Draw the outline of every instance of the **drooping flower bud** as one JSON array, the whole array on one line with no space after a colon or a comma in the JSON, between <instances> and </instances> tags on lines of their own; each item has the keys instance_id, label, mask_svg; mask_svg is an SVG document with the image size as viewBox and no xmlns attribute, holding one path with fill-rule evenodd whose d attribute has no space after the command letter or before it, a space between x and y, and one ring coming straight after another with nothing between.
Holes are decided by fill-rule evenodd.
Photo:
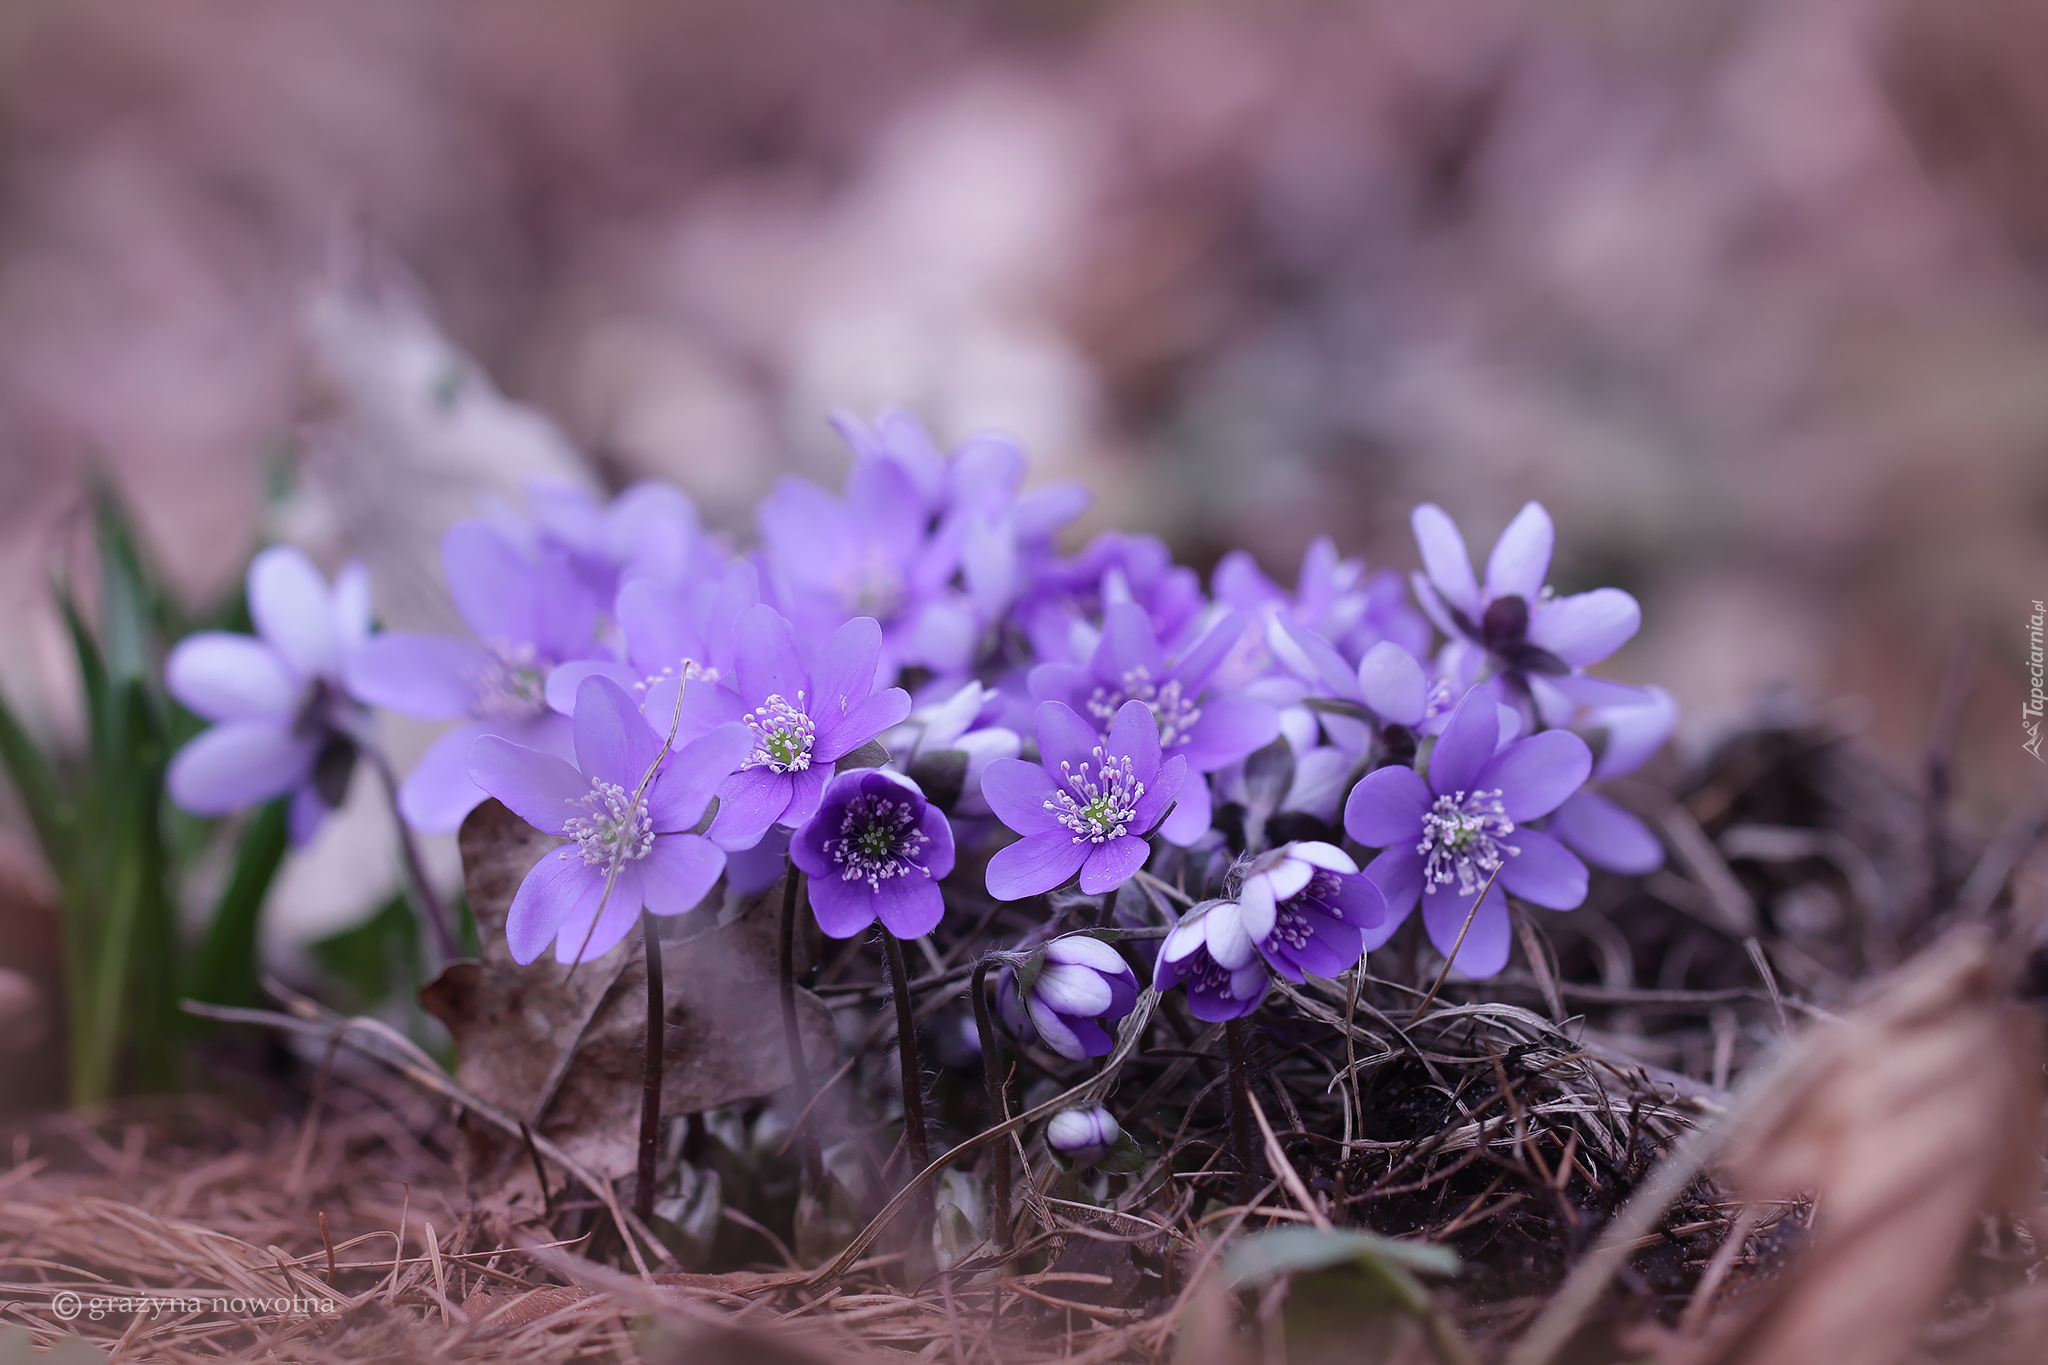
<instances>
[{"instance_id":1,"label":"drooping flower bud","mask_svg":"<svg viewBox=\"0 0 2048 1365\"><path fill-rule=\"evenodd\" d=\"M1101 1161L1116 1147L1122 1136L1122 1130L1107 1109L1098 1106L1086 1109L1069 1109L1054 1115L1047 1125L1045 1135L1048 1147L1073 1164L1090 1164Z\"/></svg>"},{"instance_id":2,"label":"drooping flower bud","mask_svg":"<svg viewBox=\"0 0 2048 1365\"><path fill-rule=\"evenodd\" d=\"M1127 1016L1135 1006L1139 987L1134 973L1110 945L1088 934L1069 934L1048 943L1034 964L1028 964L1021 973L1006 969L998 979L998 1007L1008 1025L1023 1038L1034 1032L1052 1051L1075 1061L1109 1054L1114 1040L1102 1024Z\"/></svg>"}]
</instances>

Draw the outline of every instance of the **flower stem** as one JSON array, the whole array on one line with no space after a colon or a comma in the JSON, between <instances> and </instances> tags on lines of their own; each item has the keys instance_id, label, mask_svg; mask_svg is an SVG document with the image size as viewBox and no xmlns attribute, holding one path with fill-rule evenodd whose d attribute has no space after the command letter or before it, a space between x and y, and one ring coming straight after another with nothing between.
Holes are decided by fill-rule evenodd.
<instances>
[{"instance_id":1,"label":"flower stem","mask_svg":"<svg viewBox=\"0 0 2048 1365\"><path fill-rule=\"evenodd\" d=\"M1235 1161L1237 1168L1236 1198L1240 1204L1248 1204L1252 1197L1252 1147L1250 1135L1250 1103L1248 1069L1245 1053L1244 1027L1241 1019L1233 1018L1224 1023L1229 1073L1230 1115Z\"/></svg>"},{"instance_id":2,"label":"flower stem","mask_svg":"<svg viewBox=\"0 0 2048 1365\"><path fill-rule=\"evenodd\" d=\"M438 946L444 963L462 957L448 910L434 889L428 876L412 830L399 807L399 784L388 759L378 748L363 746L378 772L397 826L408 879L422 916L426 920Z\"/></svg>"},{"instance_id":3,"label":"flower stem","mask_svg":"<svg viewBox=\"0 0 2048 1365\"><path fill-rule=\"evenodd\" d=\"M971 986L971 994L983 1060L991 1126L1007 1122L1009 1117L1001 1067L1000 1043L993 1027L986 996L986 977L995 959L985 955L975 968ZM1011 1214L1011 1177L1008 1142L1000 1142L993 1149L993 1231L999 1248L1008 1251L1012 1243Z\"/></svg>"},{"instance_id":4,"label":"flower stem","mask_svg":"<svg viewBox=\"0 0 2048 1365\"><path fill-rule=\"evenodd\" d=\"M898 1044L901 1067L906 1151L909 1157L911 1176L922 1172L930 1161L922 1098L921 1070L917 1053L916 1024L908 983L908 976L901 942L884 927L882 932L896 1008Z\"/></svg>"},{"instance_id":5,"label":"flower stem","mask_svg":"<svg viewBox=\"0 0 2048 1365\"><path fill-rule=\"evenodd\" d=\"M793 1083L799 1108L797 1136L806 1175L813 1189L819 1190L822 1198L822 1158L818 1143L808 1126L808 1109L813 1099L812 1081L803 1047L795 994L795 934L801 872L788 862L785 869L783 903L780 930L779 990L781 1012Z\"/></svg>"},{"instance_id":6,"label":"flower stem","mask_svg":"<svg viewBox=\"0 0 2048 1365\"><path fill-rule=\"evenodd\" d=\"M634 1212L643 1222L652 1218L661 1120L661 1100L665 1023L665 998L662 957L657 923L651 913L643 908L641 915L647 990L646 1036L644 1049L643 1090Z\"/></svg>"}]
</instances>

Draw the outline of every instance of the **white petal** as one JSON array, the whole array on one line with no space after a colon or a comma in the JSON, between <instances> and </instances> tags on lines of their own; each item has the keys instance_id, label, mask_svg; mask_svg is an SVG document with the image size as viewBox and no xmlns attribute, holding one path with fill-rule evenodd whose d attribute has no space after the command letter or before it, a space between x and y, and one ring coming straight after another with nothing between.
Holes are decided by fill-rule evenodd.
<instances>
[{"instance_id":1,"label":"white petal","mask_svg":"<svg viewBox=\"0 0 2048 1365\"><path fill-rule=\"evenodd\" d=\"M248 571L249 609L259 632L305 677L333 676L342 660L327 585L306 554L290 546L273 546L257 554Z\"/></svg>"},{"instance_id":2,"label":"white petal","mask_svg":"<svg viewBox=\"0 0 2048 1365\"><path fill-rule=\"evenodd\" d=\"M1277 905L1274 893L1270 885L1270 874L1256 874L1246 879L1240 891L1239 906L1239 919L1243 932L1254 942L1262 941L1272 933L1277 918Z\"/></svg>"},{"instance_id":3,"label":"white petal","mask_svg":"<svg viewBox=\"0 0 2048 1365\"><path fill-rule=\"evenodd\" d=\"M1110 1008L1114 997L1100 974L1086 967L1066 965L1047 961L1033 986L1032 993L1047 1007L1065 1014L1092 1017Z\"/></svg>"},{"instance_id":4,"label":"white petal","mask_svg":"<svg viewBox=\"0 0 2048 1365\"><path fill-rule=\"evenodd\" d=\"M1297 861L1290 856L1280 861L1264 878L1276 903L1290 899L1306 887L1313 877L1314 867L1305 861Z\"/></svg>"},{"instance_id":5,"label":"white petal","mask_svg":"<svg viewBox=\"0 0 2048 1365\"><path fill-rule=\"evenodd\" d=\"M1047 962L1077 965L1111 975L1121 975L1129 970L1127 964L1109 943L1085 934L1071 934L1055 939L1046 947Z\"/></svg>"},{"instance_id":6,"label":"white petal","mask_svg":"<svg viewBox=\"0 0 2048 1365\"><path fill-rule=\"evenodd\" d=\"M1207 917L1206 912L1199 915L1190 915L1179 922L1169 933L1162 943L1160 954L1162 960L1168 962L1178 962L1190 956L1205 943L1207 931L1205 922Z\"/></svg>"},{"instance_id":7,"label":"white petal","mask_svg":"<svg viewBox=\"0 0 2048 1365\"><path fill-rule=\"evenodd\" d=\"M265 716L290 719L297 706L302 683L275 649L256 637L220 632L206 632L186 637L171 652L164 666L165 686L175 698L196 713L210 720L244 719Z\"/></svg>"},{"instance_id":8,"label":"white petal","mask_svg":"<svg viewBox=\"0 0 2048 1365\"><path fill-rule=\"evenodd\" d=\"M1348 875L1360 871L1354 860L1339 847L1322 841L1301 841L1291 845L1288 850L1288 856L1316 867Z\"/></svg>"},{"instance_id":9,"label":"white petal","mask_svg":"<svg viewBox=\"0 0 2048 1365\"><path fill-rule=\"evenodd\" d=\"M1234 902L1222 902L1212 908L1207 917L1207 943L1210 954L1224 969L1233 970L1242 966L1254 956L1254 944L1245 927L1240 907Z\"/></svg>"}]
</instances>

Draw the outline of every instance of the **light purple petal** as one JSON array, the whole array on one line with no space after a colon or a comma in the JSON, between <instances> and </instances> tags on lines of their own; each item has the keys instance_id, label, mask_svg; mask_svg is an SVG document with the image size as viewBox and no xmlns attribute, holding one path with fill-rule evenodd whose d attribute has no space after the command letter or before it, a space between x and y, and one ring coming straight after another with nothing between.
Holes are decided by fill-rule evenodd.
<instances>
[{"instance_id":1,"label":"light purple petal","mask_svg":"<svg viewBox=\"0 0 2048 1365\"><path fill-rule=\"evenodd\" d=\"M523 965L533 963L561 931L564 922L574 917L587 924L602 892L603 878L594 867L587 865L572 847L544 855L523 880L509 909L506 925L507 944L515 961Z\"/></svg>"},{"instance_id":2,"label":"light purple petal","mask_svg":"<svg viewBox=\"0 0 2048 1365\"><path fill-rule=\"evenodd\" d=\"M1426 574L1417 571L1410 574L1409 583L1418 604L1429 621L1438 631L1454 640L1461 638L1463 633L1451 616L1450 608Z\"/></svg>"},{"instance_id":3,"label":"light purple petal","mask_svg":"<svg viewBox=\"0 0 2048 1365\"><path fill-rule=\"evenodd\" d=\"M987 871L987 888L996 900L1012 901L1043 893L1060 885L1079 871L1092 846L1075 842L1063 831L1030 835L999 850L990 860Z\"/></svg>"},{"instance_id":4,"label":"light purple petal","mask_svg":"<svg viewBox=\"0 0 2048 1365\"><path fill-rule=\"evenodd\" d=\"M1532 501L1525 504L1497 541L1489 559L1486 578L1486 595L1490 600L1517 595L1534 606L1547 577L1554 547L1554 530L1551 519L1540 503Z\"/></svg>"},{"instance_id":5,"label":"light purple petal","mask_svg":"<svg viewBox=\"0 0 2048 1365\"><path fill-rule=\"evenodd\" d=\"M483 722L469 722L440 735L417 760L399 788L399 814L411 828L428 833L442 833L457 830L466 816L489 795L470 777L469 760L472 745L491 730Z\"/></svg>"},{"instance_id":6,"label":"light purple petal","mask_svg":"<svg viewBox=\"0 0 2048 1365\"><path fill-rule=\"evenodd\" d=\"M330 596L330 606L337 644L345 663L348 653L370 637L374 616L369 572L361 562L351 561L337 573Z\"/></svg>"},{"instance_id":7,"label":"light purple petal","mask_svg":"<svg viewBox=\"0 0 2048 1365\"><path fill-rule=\"evenodd\" d=\"M1096 895L1105 894L1121 885L1143 866L1151 851L1146 839L1127 834L1093 847L1081 867L1078 885L1083 894Z\"/></svg>"},{"instance_id":8,"label":"light purple petal","mask_svg":"<svg viewBox=\"0 0 2048 1365\"><path fill-rule=\"evenodd\" d=\"M1071 965L1111 976L1131 973L1128 965L1110 944L1086 934L1067 934L1053 940L1046 947L1046 959L1048 963Z\"/></svg>"},{"instance_id":9,"label":"light purple petal","mask_svg":"<svg viewBox=\"0 0 2048 1365\"><path fill-rule=\"evenodd\" d=\"M306 554L290 546L273 546L259 553L251 562L247 582L249 611L258 631L305 678L337 675L342 662L342 650L336 633L327 584Z\"/></svg>"},{"instance_id":10,"label":"light purple petal","mask_svg":"<svg viewBox=\"0 0 2048 1365\"><path fill-rule=\"evenodd\" d=\"M776 823L794 828L813 818L819 809L825 789L834 775L831 767L814 765L806 770L790 774L790 802Z\"/></svg>"},{"instance_id":11,"label":"light purple petal","mask_svg":"<svg viewBox=\"0 0 2048 1365\"><path fill-rule=\"evenodd\" d=\"M739 692L751 707L760 705L769 695L779 695L794 706L799 692L808 692L808 680L797 654L790 624L782 615L763 603L742 611L735 632Z\"/></svg>"},{"instance_id":12,"label":"light purple petal","mask_svg":"<svg viewBox=\"0 0 2048 1365\"><path fill-rule=\"evenodd\" d=\"M1413 844L1390 846L1365 868L1364 873L1380 889L1388 907L1389 916L1388 937L1421 898L1424 881L1424 860Z\"/></svg>"},{"instance_id":13,"label":"light purple petal","mask_svg":"<svg viewBox=\"0 0 2048 1365\"><path fill-rule=\"evenodd\" d=\"M1582 789L1559 806L1547 823L1547 831L1593 864L1622 874L1645 874L1664 865L1664 848L1654 833L1637 817L1596 792Z\"/></svg>"},{"instance_id":14,"label":"light purple petal","mask_svg":"<svg viewBox=\"0 0 2048 1365\"><path fill-rule=\"evenodd\" d=\"M1500 790L1507 817L1518 822L1533 820L1551 812L1586 782L1592 766L1591 753L1583 740L1569 732L1550 729L1507 746L1486 763L1474 781L1476 790Z\"/></svg>"},{"instance_id":15,"label":"light purple petal","mask_svg":"<svg viewBox=\"0 0 2048 1365\"><path fill-rule=\"evenodd\" d=\"M1214 815L1212 793L1207 779L1198 773L1192 780L1183 782L1177 795L1176 803L1156 831L1168 842L1180 847L1188 847L1203 837L1211 827Z\"/></svg>"},{"instance_id":16,"label":"light purple petal","mask_svg":"<svg viewBox=\"0 0 2048 1365\"><path fill-rule=\"evenodd\" d=\"M1247 698L1212 698L1203 700L1199 719L1177 746L1196 772L1211 772L1233 763L1272 742L1280 733L1279 712L1268 703Z\"/></svg>"},{"instance_id":17,"label":"light purple petal","mask_svg":"<svg viewBox=\"0 0 2048 1365\"><path fill-rule=\"evenodd\" d=\"M1034 994L1049 1007L1062 1013L1085 1016L1100 1015L1112 1005L1112 992L1100 973L1087 967L1053 962L1048 958L1032 988Z\"/></svg>"},{"instance_id":18,"label":"light purple petal","mask_svg":"<svg viewBox=\"0 0 2048 1365\"><path fill-rule=\"evenodd\" d=\"M1167 662L1145 610L1131 602L1112 602L1105 607L1103 615L1103 633L1090 664L1095 676L1107 685L1120 686L1126 677L1141 668L1155 681L1163 680L1167 673Z\"/></svg>"},{"instance_id":19,"label":"light purple petal","mask_svg":"<svg viewBox=\"0 0 2048 1365\"><path fill-rule=\"evenodd\" d=\"M1337 846L1323 841L1299 841L1290 845L1287 850L1290 858L1309 865L1349 876L1357 873L1359 869L1354 859Z\"/></svg>"},{"instance_id":20,"label":"light purple petal","mask_svg":"<svg viewBox=\"0 0 2048 1365\"><path fill-rule=\"evenodd\" d=\"M288 724L266 719L228 720L207 729L177 751L165 775L169 794L180 807L197 815L222 815L279 797L308 780L318 743L295 734Z\"/></svg>"},{"instance_id":21,"label":"light purple petal","mask_svg":"<svg viewBox=\"0 0 2048 1365\"><path fill-rule=\"evenodd\" d=\"M1359 781L1347 799L1343 816L1345 831L1361 845L1376 848L1390 848L1413 844L1420 836L1422 819L1434 801L1428 785L1412 769L1396 764L1374 770Z\"/></svg>"},{"instance_id":22,"label":"light purple petal","mask_svg":"<svg viewBox=\"0 0 2048 1365\"><path fill-rule=\"evenodd\" d=\"M1607 737L1595 766L1595 774L1602 779L1623 776L1635 770L1664 744L1675 727L1678 712L1675 700L1663 688L1646 688L1647 700L1643 705L1607 709L1592 717L1594 723L1605 728Z\"/></svg>"},{"instance_id":23,"label":"light purple petal","mask_svg":"<svg viewBox=\"0 0 2048 1365\"><path fill-rule=\"evenodd\" d=\"M1581 667L1602 661L1638 632L1641 620L1640 608L1633 596L1617 588L1605 588L1554 599L1531 613L1528 640L1552 652L1569 665Z\"/></svg>"},{"instance_id":24,"label":"light purple petal","mask_svg":"<svg viewBox=\"0 0 2048 1365\"><path fill-rule=\"evenodd\" d=\"M707 803L752 750L752 733L739 722L730 722L672 751L658 775L645 795L655 831L669 833L693 828L702 817Z\"/></svg>"},{"instance_id":25,"label":"light purple petal","mask_svg":"<svg viewBox=\"0 0 2048 1365\"><path fill-rule=\"evenodd\" d=\"M916 939L932 931L943 917L944 905L943 894L934 880L912 873L882 882L875 896L876 913L885 928L899 939Z\"/></svg>"},{"instance_id":26,"label":"light purple petal","mask_svg":"<svg viewBox=\"0 0 2048 1365\"><path fill-rule=\"evenodd\" d=\"M812 874L809 884L809 898L813 914L822 932L834 939L849 938L861 932L874 922L876 917L875 899L865 881L848 881L833 872Z\"/></svg>"},{"instance_id":27,"label":"light purple petal","mask_svg":"<svg viewBox=\"0 0 2048 1365\"><path fill-rule=\"evenodd\" d=\"M1426 714L1428 682L1419 662L1404 649L1389 641L1383 641L1370 648L1361 660L1357 672L1359 688L1366 705L1385 720L1410 727L1419 724Z\"/></svg>"},{"instance_id":28,"label":"light purple petal","mask_svg":"<svg viewBox=\"0 0 2048 1365\"><path fill-rule=\"evenodd\" d=\"M1475 790L1475 781L1498 745L1499 725L1496 700L1490 690L1482 686L1470 689L1455 710L1428 759L1428 784L1437 795L1450 795Z\"/></svg>"},{"instance_id":29,"label":"light purple petal","mask_svg":"<svg viewBox=\"0 0 2048 1365\"><path fill-rule=\"evenodd\" d=\"M1149 707L1143 701L1129 700L1118 709L1111 726L1104 749L1110 759L1128 757L1139 781L1149 781L1160 765L1160 750L1158 726Z\"/></svg>"},{"instance_id":30,"label":"light purple petal","mask_svg":"<svg viewBox=\"0 0 2048 1365\"><path fill-rule=\"evenodd\" d=\"M292 794L287 803L287 829L289 844L294 848L304 848L313 842L329 813L329 809L315 788L309 785L301 787Z\"/></svg>"},{"instance_id":31,"label":"light purple petal","mask_svg":"<svg viewBox=\"0 0 2048 1365\"><path fill-rule=\"evenodd\" d=\"M701 904L723 872L726 860L724 852L704 837L686 834L658 837L647 855L637 863L646 908L659 917L683 914Z\"/></svg>"},{"instance_id":32,"label":"light purple petal","mask_svg":"<svg viewBox=\"0 0 2048 1365\"><path fill-rule=\"evenodd\" d=\"M599 908L598 898L592 897L588 907L580 902L562 928L555 942L555 959L564 965L576 961L592 961L603 956L624 939L637 923L643 900L642 883L636 866L628 865L619 871L608 900L604 900L595 924L590 923L590 910Z\"/></svg>"},{"instance_id":33,"label":"light purple petal","mask_svg":"<svg viewBox=\"0 0 2048 1365\"><path fill-rule=\"evenodd\" d=\"M785 873L785 860L791 847L788 831L771 831L748 848L728 851L726 874L728 886L743 896L750 896L776 885Z\"/></svg>"},{"instance_id":34,"label":"light purple petal","mask_svg":"<svg viewBox=\"0 0 2048 1365\"><path fill-rule=\"evenodd\" d=\"M467 769L475 784L536 828L552 834L565 834L566 820L583 812L582 800L592 792L591 780L561 758L513 743L493 734L475 738L468 752Z\"/></svg>"},{"instance_id":35,"label":"light purple petal","mask_svg":"<svg viewBox=\"0 0 2048 1365\"><path fill-rule=\"evenodd\" d=\"M806 710L820 720L839 717L874 692L882 641L881 629L873 618L862 616L846 622L824 642L811 677L813 693Z\"/></svg>"},{"instance_id":36,"label":"light purple petal","mask_svg":"<svg viewBox=\"0 0 2048 1365\"><path fill-rule=\"evenodd\" d=\"M1101 742L1100 733L1063 702L1047 701L1038 706L1035 719L1042 761L1049 775L1060 774L1063 763L1077 773L1082 763L1094 764L1094 752Z\"/></svg>"},{"instance_id":37,"label":"light purple petal","mask_svg":"<svg viewBox=\"0 0 2048 1365\"><path fill-rule=\"evenodd\" d=\"M794 785L792 774L776 774L765 766L741 771L727 778L719 787L720 808L707 835L729 852L753 846L789 807Z\"/></svg>"},{"instance_id":38,"label":"light purple petal","mask_svg":"<svg viewBox=\"0 0 2048 1365\"><path fill-rule=\"evenodd\" d=\"M255 637L223 632L205 632L185 637L170 653L164 665L164 684L172 696L195 713L211 721L268 718L289 722L294 716L304 684L276 648Z\"/></svg>"},{"instance_id":39,"label":"light purple petal","mask_svg":"<svg viewBox=\"0 0 2048 1365\"><path fill-rule=\"evenodd\" d=\"M875 693L859 702L843 715L820 720L814 741L813 762L828 764L860 747L886 730L902 722L909 715L910 699L904 689L891 687Z\"/></svg>"},{"instance_id":40,"label":"light purple petal","mask_svg":"<svg viewBox=\"0 0 2048 1365\"><path fill-rule=\"evenodd\" d=\"M535 602L537 569L501 532L483 521L471 519L455 522L443 536L440 547L445 580L458 612L477 639L503 646L535 643L539 629Z\"/></svg>"},{"instance_id":41,"label":"light purple petal","mask_svg":"<svg viewBox=\"0 0 2048 1365\"><path fill-rule=\"evenodd\" d=\"M571 661L550 670L545 683L545 696L550 709L566 717L574 714L576 694L585 679L595 676L605 677L628 691L643 679L631 666L611 660L592 659ZM672 688L661 692L663 708L659 711L664 727L672 712L675 696ZM651 686L643 701L643 707L655 701L655 689Z\"/></svg>"},{"instance_id":42,"label":"light purple petal","mask_svg":"<svg viewBox=\"0 0 2048 1365\"><path fill-rule=\"evenodd\" d=\"M1244 933L1257 943L1265 940L1272 932L1276 922L1277 904L1270 878L1265 875L1255 875L1245 879L1238 899L1239 917Z\"/></svg>"},{"instance_id":43,"label":"light purple petal","mask_svg":"<svg viewBox=\"0 0 2048 1365\"><path fill-rule=\"evenodd\" d=\"M352 653L346 665L346 688L360 701L420 719L445 720L469 717L478 699L478 688L493 663L489 655L475 644L452 637L393 632L370 638Z\"/></svg>"},{"instance_id":44,"label":"light purple petal","mask_svg":"<svg viewBox=\"0 0 2048 1365\"><path fill-rule=\"evenodd\" d=\"M1508 891L1537 905L1556 910L1571 909L1583 903L1588 888L1588 872L1581 860L1551 836L1533 829L1518 829L1506 842L1521 852L1508 858L1502 866L1498 879Z\"/></svg>"},{"instance_id":45,"label":"light purple petal","mask_svg":"<svg viewBox=\"0 0 2048 1365\"><path fill-rule=\"evenodd\" d=\"M942 880L954 870L956 855L955 844L951 824L944 811L933 805L927 804L919 827L927 840L924 855L924 865L934 880Z\"/></svg>"},{"instance_id":46,"label":"light purple petal","mask_svg":"<svg viewBox=\"0 0 2048 1365\"><path fill-rule=\"evenodd\" d=\"M1449 957L1463 930L1463 945L1457 948L1453 966L1470 979L1483 979L1497 974L1508 960L1512 935L1505 895L1497 885L1486 894L1467 930L1464 925L1477 895L1460 897L1448 888L1423 897L1424 924L1437 950Z\"/></svg>"},{"instance_id":47,"label":"light purple petal","mask_svg":"<svg viewBox=\"0 0 2048 1365\"><path fill-rule=\"evenodd\" d=\"M1055 789L1044 768L1037 764L1006 757L990 763L983 776L981 790L991 810L1005 825L1022 835L1065 829L1046 804L1052 800Z\"/></svg>"},{"instance_id":48,"label":"light purple petal","mask_svg":"<svg viewBox=\"0 0 2048 1365\"><path fill-rule=\"evenodd\" d=\"M1424 503L1411 513L1411 524L1426 572L1434 585L1447 601L1475 620L1480 616L1480 595L1465 542L1454 521L1437 505Z\"/></svg>"},{"instance_id":49,"label":"light purple petal","mask_svg":"<svg viewBox=\"0 0 2048 1365\"><path fill-rule=\"evenodd\" d=\"M1186 759L1177 754L1169 757L1146 783L1144 792L1134 807L1130 825L1131 829L1149 834L1171 805L1189 789ZM1193 785L1202 786L1206 793L1206 783L1198 778Z\"/></svg>"},{"instance_id":50,"label":"light purple petal","mask_svg":"<svg viewBox=\"0 0 2048 1365\"><path fill-rule=\"evenodd\" d=\"M1207 948L1210 955L1223 968L1234 971L1255 958L1255 947L1238 905L1229 901L1212 906L1205 919Z\"/></svg>"},{"instance_id":51,"label":"light purple petal","mask_svg":"<svg viewBox=\"0 0 2048 1365\"><path fill-rule=\"evenodd\" d=\"M638 789L662 746L629 694L607 678L590 677L579 686L573 723L577 766L589 779L611 782L630 792Z\"/></svg>"}]
</instances>

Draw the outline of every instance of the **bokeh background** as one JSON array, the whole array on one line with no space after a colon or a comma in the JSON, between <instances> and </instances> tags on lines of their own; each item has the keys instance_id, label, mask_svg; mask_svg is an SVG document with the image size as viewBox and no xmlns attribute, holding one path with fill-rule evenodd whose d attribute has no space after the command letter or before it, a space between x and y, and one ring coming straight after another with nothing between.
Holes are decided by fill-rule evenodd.
<instances>
[{"instance_id":1,"label":"bokeh background","mask_svg":"<svg viewBox=\"0 0 2048 1365\"><path fill-rule=\"evenodd\" d=\"M1679 748L1694 755L1748 719L1823 711L1917 783L1945 674L1969 678L1955 766L1960 818L1985 829L2048 778L2020 748L2026 616L2048 581L2048 9L2028 0L588 0L17 1L0 12L0 689L51 734L79 723L47 575L80 557L91 480L114 480L171 580L198 602L231 585L258 536L288 535L327 561L369 557L387 621L424 626L440 612L426 567L440 525L528 475L674 478L717 524L745 537L750 503L787 471L836 482L845 466L825 414L907 404L948 440L994 425L1026 441L1039 479L1083 479L1100 498L1085 526L1155 531L1198 567L1243 544L1282 579L1318 532L1377 565L1413 565L1407 509L1438 500L1483 548L1525 498L1542 498L1560 523L1559 588L1621 584L1643 599L1646 628L1609 671L1671 687L1685 708ZM374 804L336 825L285 879L271 952L342 926L389 894L397 868ZM30 845L15 835L1 864L17 901L46 894Z\"/></svg>"}]
</instances>

